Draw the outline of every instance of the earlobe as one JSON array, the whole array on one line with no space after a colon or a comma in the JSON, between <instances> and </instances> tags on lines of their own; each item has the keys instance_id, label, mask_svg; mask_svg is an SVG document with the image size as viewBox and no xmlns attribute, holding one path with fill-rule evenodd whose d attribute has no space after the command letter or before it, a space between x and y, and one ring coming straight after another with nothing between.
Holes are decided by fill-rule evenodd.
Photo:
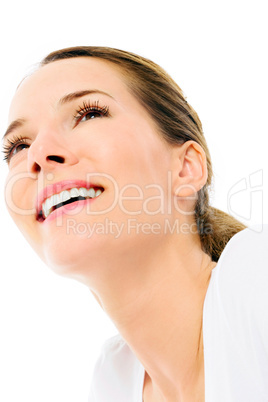
<instances>
[{"instance_id":1,"label":"earlobe","mask_svg":"<svg viewBox=\"0 0 268 402\"><path fill-rule=\"evenodd\" d=\"M195 195L205 184L207 180L207 166L206 157L205 153L203 149L199 144L194 141L188 141L180 146L175 150L177 161L177 171L174 177L174 195L181 197L191 197Z\"/></svg>"}]
</instances>

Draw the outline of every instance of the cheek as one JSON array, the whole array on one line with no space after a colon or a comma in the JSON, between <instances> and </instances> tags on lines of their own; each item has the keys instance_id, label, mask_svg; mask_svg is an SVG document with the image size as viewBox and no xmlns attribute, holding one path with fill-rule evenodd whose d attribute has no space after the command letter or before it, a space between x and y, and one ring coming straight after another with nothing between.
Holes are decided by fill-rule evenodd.
<instances>
[{"instance_id":1,"label":"cheek","mask_svg":"<svg viewBox=\"0 0 268 402\"><path fill-rule=\"evenodd\" d=\"M6 181L5 188L5 199L8 210L10 214L14 220L17 225L19 221L27 221L27 217L31 216L35 216L35 207L34 209L35 201L35 187L37 187L36 182L32 179L28 173L17 173L13 174L9 174Z\"/></svg>"}]
</instances>

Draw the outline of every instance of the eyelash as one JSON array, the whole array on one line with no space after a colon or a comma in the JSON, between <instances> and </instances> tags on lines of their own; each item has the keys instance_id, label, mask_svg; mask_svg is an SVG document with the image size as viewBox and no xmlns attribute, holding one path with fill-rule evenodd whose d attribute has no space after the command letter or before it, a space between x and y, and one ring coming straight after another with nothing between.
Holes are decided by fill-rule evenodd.
<instances>
[{"instance_id":1,"label":"eyelash","mask_svg":"<svg viewBox=\"0 0 268 402\"><path fill-rule=\"evenodd\" d=\"M83 102L83 106L81 107L76 111L76 115L74 116L75 122L75 128L83 118L91 113L97 113L102 117L109 116L109 107L107 106L99 106L99 101L97 101L92 104L89 102Z\"/></svg>"},{"instance_id":2,"label":"eyelash","mask_svg":"<svg viewBox=\"0 0 268 402\"><path fill-rule=\"evenodd\" d=\"M95 102L91 104L90 102L83 102L83 106L79 107L76 111L76 115L74 116L75 124L74 128L78 125L83 118L91 113L95 113L99 114L99 117L109 116L109 107L107 106L99 106L99 101L95 101ZM7 140L8 144L3 147L4 159L8 164L9 162L12 157L12 152L20 145L24 144L30 146L28 143L28 140L20 136L15 136L14 138L10 139Z\"/></svg>"},{"instance_id":3,"label":"eyelash","mask_svg":"<svg viewBox=\"0 0 268 402\"><path fill-rule=\"evenodd\" d=\"M8 139L8 145L4 145L3 147L4 159L8 164L12 156L12 152L20 145L24 144L30 146L28 143L28 139L24 138L20 136L15 136L11 139Z\"/></svg>"}]
</instances>

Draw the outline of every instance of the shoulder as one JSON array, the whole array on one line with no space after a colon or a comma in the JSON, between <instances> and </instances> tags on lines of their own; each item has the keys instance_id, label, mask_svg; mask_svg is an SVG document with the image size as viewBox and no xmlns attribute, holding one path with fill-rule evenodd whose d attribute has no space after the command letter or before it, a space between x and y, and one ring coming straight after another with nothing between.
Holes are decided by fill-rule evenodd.
<instances>
[{"instance_id":1,"label":"shoulder","mask_svg":"<svg viewBox=\"0 0 268 402\"><path fill-rule=\"evenodd\" d=\"M267 246L268 242L268 226L261 229L257 228L245 229L234 236L227 245L213 271L204 306L204 339L206 382L206 400L211 401L241 400L245 401L260 400L268 400L268 385L267 381L268 371L268 254Z\"/></svg>"},{"instance_id":2,"label":"shoulder","mask_svg":"<svg viewBox=\"0 0 268 402\"><path fill-rule=\"evenodd\" d=\"M255 287L258 286L263 287L262 284L268 280L268 225L265 226L248 228L235 235L229 242L223 252L219 260L217 270L218 277L220 288L236 288L247 293L247 299L249 295L248 292L252 293Z\"/></svg>"},{"instance_id":3,"label":"shoulder","mask_svg":"<svg viewBox=\"0 0 268 402\"><path fill-rule=\"evenodd\" d=\"M89 402L107 402L111 401L123 402L126 400L132 401L132 398L135 398L134 394L137 392L139 381L142 381L143 374L143 370L141 365L129 347L119 334L107 340L103 346L100 356L96 364L91 384L91 388Z\"/></svg>"},{"instance_id":4,"label":"shoulder","mask_svg":"<svg viewBox=\"0 0 268 402\"><path fill-rule=\"evenodd\" d=\"M124 361L126 363L132 361L134 356L130 350L128 346L119 334L105 341L100 356L95 368L95 374L101 371L104 374L105 371L109 371L112 366L113 372L115 372L121 369Z\"/></svg>"},{"instance_id":5,"label":"shoulder","mask_svg":"<svg viewBox=\"0 0 268 402\"><path fill-rule=\"evenodd\" d=\"M248 228L235 235L229 242L224 250L213 275L214 291L229 328L244 339L248 336L251 345L258 340L265 345L268 354L268 260L268 226Z\"/></svg>"},{"instance_id":6,"label":"shoulder","mask_svg":"<svg viewBox=\"0 0 268 402\"><path fill-rule=\"evenodd\" d=\"M268 254L265 246L268 239L268 225L256 225L245 229L239 232L230 239L225 248L222 254L221 258L225 257L229 253L236 250L238 252L242 253L242 255L253 255L258 256L259 252Z\"/></svg>"}]
</instances>

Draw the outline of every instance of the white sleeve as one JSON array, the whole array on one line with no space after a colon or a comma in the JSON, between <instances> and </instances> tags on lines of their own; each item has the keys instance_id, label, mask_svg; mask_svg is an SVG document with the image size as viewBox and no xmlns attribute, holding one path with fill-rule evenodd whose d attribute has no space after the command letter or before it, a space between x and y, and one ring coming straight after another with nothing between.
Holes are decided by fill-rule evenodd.
<instances>
[{"instance_id":1,"label":"white sleeve","mask_svg":"<svg viewBox=\"0 0 268 402\"><path fill-rule=\"evenodd\" d=\"M142 401L142 393L144 373L144 369L139 362L121 336L117 335L107 341L104 345L100 356L96 364L92 379L89 398L88 402L110 402L114 401L119 402L133 402Z\"/></svg>"},{"instance_id":2,"label":"white sleeve","mask_svg":"<svg viewBox=\"0 0 268 402\"><path fill-rule=\"evenodd\" d=\"M258 371L263 371L268 390L268 226L264 226L262 232L255 231L254 229L247 229L237 234L226 248L222 257L222 264L224 264L224 269L219 270L218 282L219 290L225 313L230 326L236 335L239 346L245 352L251 353L251 368L253 372Z\"/></svg>"},{"instance_id":3,"label":"white sleeve","mask_svg":"<svg viewBox=\"0 0 268 402\"><path fill-rule=\"evenodd\" d=\"M261 232L250 229L243 230L231 239L224 250L216 267L213 271L204 307L204 343L206 386L207 390L206 401L211 402L236 402L240 401L247 402L257 401L261 402L268 401L268 225Z\"/></svg>"}]
</instances>

